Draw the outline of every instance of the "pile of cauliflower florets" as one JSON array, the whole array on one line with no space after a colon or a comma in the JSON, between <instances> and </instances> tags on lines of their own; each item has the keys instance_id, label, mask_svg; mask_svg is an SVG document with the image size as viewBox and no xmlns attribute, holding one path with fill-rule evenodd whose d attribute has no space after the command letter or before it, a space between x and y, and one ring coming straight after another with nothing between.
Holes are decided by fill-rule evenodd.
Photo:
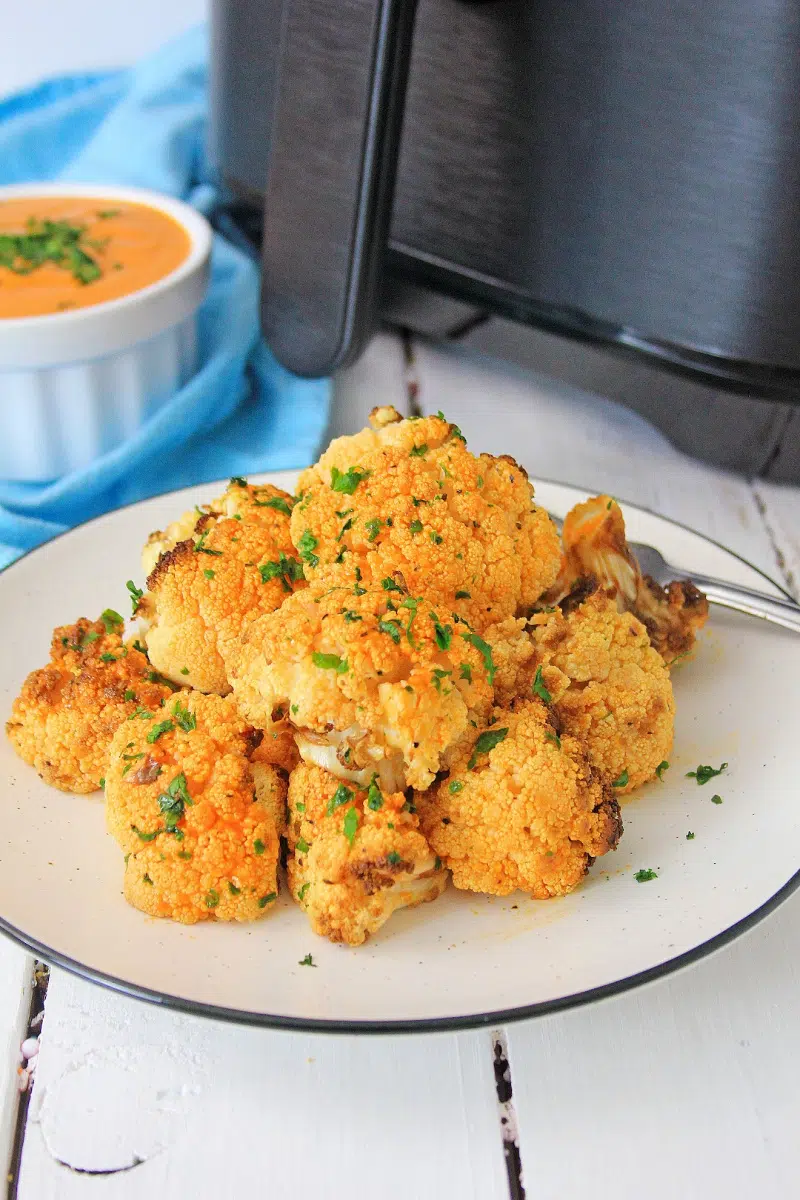
<instances>
[{"instance_id":1,"label":"pile of cauliflower florets","mask_svg":"<svg viewBox=\"0 0 800 1200\"><path fill-rule=\"evenodd\" d=\"M358 946L397 910L437 899L450 879L457 889L503 896L519 889L537 899L565 895L579 884L595 858L615 848L622 833L619 798L652 778L670 756L675 721L669 664L687 653L707 615L706 599L688 582L661 589L642 576L626 542L622 511L608 495L594 498L569 513L561 536L514 459L469 453L460 430L441 415L404 420L389 408L374 410L370 429L337 440L300 478L297 496L235 478L222 496L151 536L142 554L147 587L128 584L140 626L136 640L124 640L124 619L114 611L54 631L50 663L26 679L6 727L15 749L52 786L79 793L104 787L107 827L125 854L124 895L142 912L183 922L257 919L273 911L284 869L288 889L317 934Z\"/></svg>"}]
</instances>

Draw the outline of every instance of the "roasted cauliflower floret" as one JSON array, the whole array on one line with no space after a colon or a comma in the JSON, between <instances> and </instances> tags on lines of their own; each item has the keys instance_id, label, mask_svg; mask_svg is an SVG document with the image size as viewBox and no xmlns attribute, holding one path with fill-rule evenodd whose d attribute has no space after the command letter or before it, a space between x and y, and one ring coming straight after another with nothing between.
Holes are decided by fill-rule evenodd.
<instances>
[{"instance_id":1,"label":"roasted cauliflower floret","mask_svg":"<svg viewBox=\"0 0 800 1200\"><path fill-rule=\"evenodd\" d=\"M195 518L194 533L161 554L147 579L148 592L139 603L138 614L150 623L145 634L149 656L155 667L170 679L205 692L224 694L230 690L225 660L231 645L254 618L279 607L286 595L305 585L301 565L296 557L289 534L291 497L270 485L250 486L235 478L224 495L213 502L210 511Z\"/></svg>"},{"instance_id":2,"label":"roasted cauliflower floret","mask_svg":"<svg viewBox=\"0 0 800 1200\"><path fill-rule=\"evenodd\" d=\"M467 619L479 632L531 605L555 580L562 560L558 534L547 513L534 505L532 488L523 469L510 458L470 454L458 429L439 416L402 421L393 410L378 410L377 427L334 440L316 465L300 475L300 499L292 514L292 535L308 578L324 577L332 566L341 566L353 575L358 566L366 586L396 574L413 595L424 594L432 603Z\"/></svg>"},{"instance_id":3,"label":"roasted cauliflower floret","mask_svg":"<svg viewBox=\"0 0 800 1200\"><path fill-rule=\"evenodd\" d=\"M35 768L45 782L65 792L88 793L98 789L105 774L110 743L116 728L141 705L156 710L171 694L171 688L158 678L143 652L123 644L124 621L120 615L108 608L95 623L81 617L75 624L54 629L49 665L29 673L13 706L5 729L18 755Z\"/></svg>"},{"instance_id":4,"label":"roasted cauliflower floret","mask_svg":"<svg viewBox=\"0 0 800 1200\"><path fill-rule=\"evenodd\" d=\"M418 818L402 793L382 793L375 777L367 790L351 787L317 766L301 762L290 778L287 878L292 896L306 912L313 930L332 941L358 945L380 928L399 908L412 907L440 896L448 877L418 829Z\"/></svg>"},{"instance_id":5,"label":"roasted cauliflower floret","mask_svg":"<svg viewBox=\"0 0 800 1200\"><path fill-rule=\"evenodd\" d=\"M525 700L494 710L491 723L482 727L453 764L450 775L417 799L422 830L432 849L451 871L456 888L504 896L519 888L537 899L563 895L577 887L594 858L616 847L622 831L618 802L591 769L579 740L567 734L558 735L546 706L535 700Z\"/></svg>"},{"instance_id":6,"label":"roasted cauliflower floret","mask_svg":"<svg viewBox=\"0 0 800 1200\"><path fill-rule=\"evenodd\" d=\"M208 919L248 921L269 913L276 898L279 837L276 821L282 817L286 793L286 781L274 767L259 763L257 783L250 760L259 735L240 718L231 699L188 692L175 697L172 703L154 714L140 713L119 728L112 744L106 786L107 827L127 856L123 891L131 905L152 916L167 917L186 924Z\"/></svg>"},{"instance_id":7,"label":"roasted cauliflower floret","mask_svg":"<svg viewBox=\"0 0 800 1200\"><path fill-rule=\"evenodd\" d=\"M631 613L618 611L615 598L599 589L565 612L558 610L533 616L533 633L541 676L537 686L550 694L561 728L584 741L591 762L606 783L613 785L617 794L629 792L653 777L660 762L668 760L673 742L675 706L669 672L663 660L651 645L644 625Z\"/></svg>"},{"instance_id":8,"label":"roasted cauliflower floret","mask_svg":"<svg viewBox=\"0 0 800 1200\"><path fill-rule=\"evenodd\" d=\"M605 589L615 588L619 608L634 613L645 626L652 644L668 664L688 653L694 645L696 634L708 618L708 600L689 580L673 581L666 587L660 587L652 578L643 575L626 539L624 518L619 504L607 495L600 495L574 507L564 520L563 533L565 563L560 582L562 593L569 593L584 579L593 579Z\"/></svg>"},{"instance_id":9,"label":"roasted cauliflower floret","mask_svg":"<svg viewBox=\"0 0 800 1200\"><path fill-rule=\"evenodd\" d=\"M376 586L331 584L330 578L288 597L280 611L262 616L248 628L240 644L231 675L236 702L249 720L269 734L273 721L287 715L294 726L301 757L365 787L376 770L386 791L402 791L406 786L427 787L471 722L490 708L495 667L490 644L457 617L421 598L408 595L402 586L389 576ZM515 639L524 644L527 636L512 621L504 645Z\"/></svg>"}]
</instances>

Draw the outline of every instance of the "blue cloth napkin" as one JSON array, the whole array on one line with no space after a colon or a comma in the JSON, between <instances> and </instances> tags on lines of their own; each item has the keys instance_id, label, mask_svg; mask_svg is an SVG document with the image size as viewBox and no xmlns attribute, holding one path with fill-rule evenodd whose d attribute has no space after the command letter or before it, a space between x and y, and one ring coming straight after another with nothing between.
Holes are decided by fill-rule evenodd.
<instances>
[{"instance_id":1,"label":"blue cloth napkin","mask_svg":"<svg viewBox=\"0 0 800 1200\"><path fill-rule=\"evenodd\" d=\"M100 512L164 491L227 476L304 466L314 458L327 422L330 382L300 380L279 366L261 341L258 326L258 268L248 254L218 235L214 242L210 290L199 314L202 359L197 374L126 443L77 472L43 485L0 481L0 568L25 550ZM204 155L207 96L207 37L203 27L190 31L132 69L59 78L0 101L0 184L56 179L143 186L182 198L208 214L219 200Z\"/></svg>"}]
</instances>

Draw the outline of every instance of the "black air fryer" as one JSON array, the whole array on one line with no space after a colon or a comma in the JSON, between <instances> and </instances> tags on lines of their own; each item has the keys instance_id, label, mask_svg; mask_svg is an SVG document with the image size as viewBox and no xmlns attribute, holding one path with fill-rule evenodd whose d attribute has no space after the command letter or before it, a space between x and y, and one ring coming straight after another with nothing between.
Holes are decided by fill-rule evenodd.
<instances>
[{"instance_id":1,"label":"black air fryer","mask_svg":"<svg viewBox=\"0 0 800 1200\"><path fill-rule=\"evenodd\" d=\"M280 361L302 375L323 375L352 360L381 318L433 336L459 336L490 350L494 341L514 357L618 398L644 413L689 452L743 471L800 482L800 285L800 8L789 0L575 0L213 0L212 153L244 227L259 213L263 275L262 322L266 339Z\"/></svg>"}]
</instances>

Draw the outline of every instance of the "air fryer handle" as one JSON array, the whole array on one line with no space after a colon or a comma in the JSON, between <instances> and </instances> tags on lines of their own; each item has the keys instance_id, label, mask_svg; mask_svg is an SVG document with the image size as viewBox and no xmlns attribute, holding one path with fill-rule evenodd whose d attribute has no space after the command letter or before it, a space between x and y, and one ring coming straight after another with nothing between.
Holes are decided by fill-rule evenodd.
<instances>
[{"instance_id":1,"label":"air fryer handle","mask_svg":"<svg viewBox=\"0 0 800 1200\"><path fill-rule=\"evenodd\" d=\"M261 313L264 336L280 363L304 376L323 376L355 359L375 323L381 270L387 242L416 0L285 0L277 92L265 194Z\"/></svg>"}]
</instances>

